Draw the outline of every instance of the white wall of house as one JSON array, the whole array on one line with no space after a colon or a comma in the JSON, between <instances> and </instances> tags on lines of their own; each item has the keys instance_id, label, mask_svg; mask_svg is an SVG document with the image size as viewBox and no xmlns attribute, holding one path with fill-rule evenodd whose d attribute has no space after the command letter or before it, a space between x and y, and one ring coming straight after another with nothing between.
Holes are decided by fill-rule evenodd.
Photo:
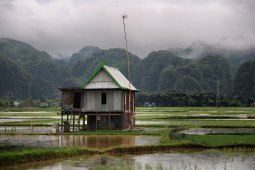
<instances>
[{"instance_id":1,"label":"white wall of house","mask_svg":"<svg viewBox=\"0 0 255 170\"><path fill-rule=\"evenodd\" d=\"M104 111L110 112L113 111L124 111L124 92L120 90L86 90L88 91L84 92L84 103L85 111L99 112ZM106 104L102 104L102 93L106 93Z\"/></svg>"}]
</instances>

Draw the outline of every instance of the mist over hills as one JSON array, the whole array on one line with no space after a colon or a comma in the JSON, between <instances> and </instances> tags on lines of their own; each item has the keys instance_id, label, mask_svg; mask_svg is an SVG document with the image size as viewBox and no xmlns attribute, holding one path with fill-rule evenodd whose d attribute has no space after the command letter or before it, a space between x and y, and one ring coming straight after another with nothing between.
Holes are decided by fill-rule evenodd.
<instances>
[{"instance_id":1,"label":"mist over hills","mask_svg":"<svg viewBox=\"0 0 255 170\"><path fill-rule=\"evenodd\" d=\"M133 84L143 93L163 93L171 91L175 91L187 93L210 92L216 92L217 81L219 81L220 91L222 95L243 95L255 97L255 79L253 75L255 63L251 61L255 59L255 50L251 49L242 51L238 50L226 49L220 46L207 44L202 42L196 42L187 48L180 48L155 51L152 52L142 59L134 54L130 53L131 69L131 79ZM30 45L20 41L4 38L0 38L0 97L6 96L8 92L12 92L15 98L27 98L30 78L32 72L32 95L35 100L41 97L51 98L55 98L59 97L58 87L66 87L81 86L84 81L89 77L100 63L116 67L127 77L127 63L125 50L120 48L106 49L90 46L84 47L67 59L54 59L46 52L36 49ZM243 80L244 74L247 79ZM249 83L249 87L244 85ZM247 67L243 66L246 63Z\"/></svg>"},{"instance_id":2,"label":"mist over hills","mask_svg":"<svg viewBox=\"0 0 255 170\"><path fill-rule=\"evenodd\" d=\"M218 55L223 56L229 59L230 63L235 66L239 66L242 62L255 59L254 58L255 50L255 48L251 48L241 49L235 49L232 47L226 47L222 44L208 44L204 42L200 41L195 41L189 46L185 48L169 48L166 50L177 56L179 56L185 58L196 59L210 55Z\"/></svg>"}]
</instances>

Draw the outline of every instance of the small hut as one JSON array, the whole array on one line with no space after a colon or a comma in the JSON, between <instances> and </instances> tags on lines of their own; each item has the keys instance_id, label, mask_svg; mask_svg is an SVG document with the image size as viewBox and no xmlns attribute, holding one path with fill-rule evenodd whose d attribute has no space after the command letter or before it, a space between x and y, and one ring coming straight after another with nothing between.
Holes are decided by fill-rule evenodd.
<instances>
[{"instance_id":1,"label":"small hut","mask_svg":"<svg viewBox=\"0 0 255 170\"><path fill-rule=\"evenodd\" d=\"M118 69L108 66L104 65L100 65L95 72L85 83L82 87L64 88L60 88L62 93L61 114L61 131L64 126L64 131L70 131L70 126L73 131L80 129L85 130L117 129L130 129L134 128L135 124L135 94L138 90L132 85Z\"/></svg>"}]
</instances>

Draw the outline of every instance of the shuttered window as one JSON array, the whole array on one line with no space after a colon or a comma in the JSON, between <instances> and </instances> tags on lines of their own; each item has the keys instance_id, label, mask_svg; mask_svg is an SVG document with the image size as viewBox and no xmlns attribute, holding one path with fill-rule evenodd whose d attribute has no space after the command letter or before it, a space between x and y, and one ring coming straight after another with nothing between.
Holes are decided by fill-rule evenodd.
<instances>
[{"instance_id":1,"label":"shuttered window","mask_svg":"<svg viewBox=\"0 0 255 170\"><path fill-rule=\"evenodd\" d=\"M106 98L106 93L101 93L101 104L106 104L107 100L106 102L107 96Z\"/></svg>"}]
</instances>

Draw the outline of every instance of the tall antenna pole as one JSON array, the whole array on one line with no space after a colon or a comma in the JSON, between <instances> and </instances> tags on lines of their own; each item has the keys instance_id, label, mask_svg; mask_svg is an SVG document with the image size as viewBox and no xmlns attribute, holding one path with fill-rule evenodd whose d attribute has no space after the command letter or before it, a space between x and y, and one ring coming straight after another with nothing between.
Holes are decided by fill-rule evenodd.
<instances>
[{"instance_id":1,"label":"tall antenna pole","mask_svg":"<svg viewBox=\"0 0 255 170\"><path fill-rule=\"evenodd\" d=\"M128 50L127 38L126 31L125 20L127 17L127 15L126 14L122 16L124 29L125 41L125 47L127 48L125 48L127 59L128 69L128 73L129 85L129 89L131 89L130 78L130 62Z\"/></svg>"},{"instance_id":2,"label":"tall antenna pole","mask_svg":"<svg viewBox=\"0 0 255 170\"><path fill-rule=\"evenodd\" d=\"M125 19L127 18L127 14L125 14L122 16L123 22L124 31L125 39L125 45L126 49L125 47L127 59L128 71L129 88L129 103L128 112L130 115L131 109L131 84L130 80L131 82L130 75L130 60L128 50L127 37L126 32Z\"/></svg>"}]
</instances>

